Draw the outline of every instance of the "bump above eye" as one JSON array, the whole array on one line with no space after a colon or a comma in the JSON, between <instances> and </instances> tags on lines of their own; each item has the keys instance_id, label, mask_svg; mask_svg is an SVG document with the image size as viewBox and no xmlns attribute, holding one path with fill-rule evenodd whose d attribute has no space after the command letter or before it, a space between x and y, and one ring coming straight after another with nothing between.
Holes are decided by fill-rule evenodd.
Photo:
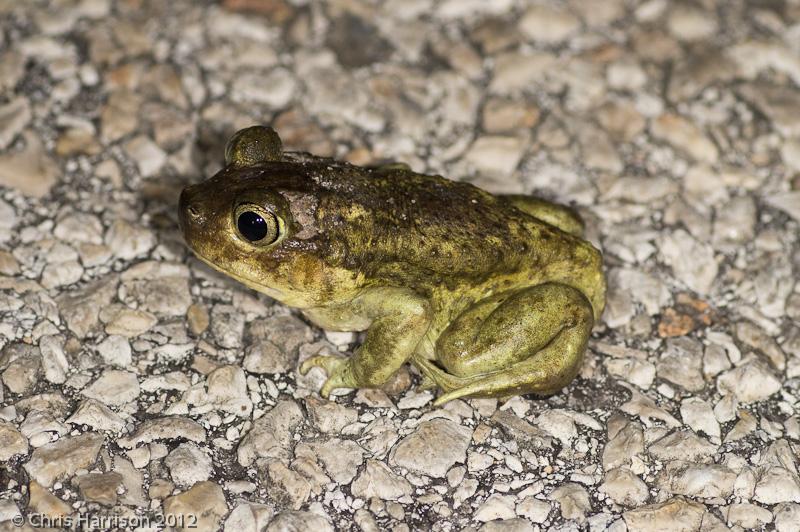
<instances>
[{"instance_id":1,"label":"bump above eye","mask_svg":"<svg viewBox=\"0 0 800 532\"><path fill-rule=\"evenodd\" d=\"M273 129L265 126L254 126L237 131L229 140L225 149L225 163L238 167L252 166L270 161L279 161L281 157L281 140Z\"/></svg>"},{"instance_id":2,"label":"bump above eye","mask_svg":"<svg viewBox=\"0 0 800 532\"><path fill-rule=\"evenodd\" d=\"M245 205L237 209L235 222L237 230L241 236L252 244L261 245L266 245L274 243L279 238L279 223L275 215L270 212L255 206Z\"/></svg>"}]
</instances>

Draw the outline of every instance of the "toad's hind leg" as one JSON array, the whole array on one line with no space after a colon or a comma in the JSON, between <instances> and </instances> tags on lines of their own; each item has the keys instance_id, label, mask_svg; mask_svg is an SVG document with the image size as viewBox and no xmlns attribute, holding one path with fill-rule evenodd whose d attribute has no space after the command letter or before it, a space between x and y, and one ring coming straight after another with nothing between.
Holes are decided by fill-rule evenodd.
<instances>
[{"instance_id":1,"label":"toad's hind leg","mask_svg":"<svg viewBox=\"0 0 800 532\"><path fill-rule=\"evenodd\" d=\"M518 209L528 214L560 229L565 232L578 236L582 235L584 228L584 223L580 216L572 209L566 206L553 203L532 196L520 195L502 195L501 198L510 203Z\"/></svg>"},{"instance_id":2,"label":"toad's hind leg","mask_svg":"<svg viewBox=\"0 0 800 532\"><path fill-rule=\"evenodd\" d=\"M479 302L476 306L468 310L448 327L437 340L436 357L444 370L427 361L417 364L425 375L437 382L447 392L436 400L437 405L460 397L500 397L528 393L545 394L555 392L570 382L579 370L593 323L592 306L581 292L572 287L556 283L547 283L509 294L493 296L488 303Z\"/></svg>"}]
</instances>

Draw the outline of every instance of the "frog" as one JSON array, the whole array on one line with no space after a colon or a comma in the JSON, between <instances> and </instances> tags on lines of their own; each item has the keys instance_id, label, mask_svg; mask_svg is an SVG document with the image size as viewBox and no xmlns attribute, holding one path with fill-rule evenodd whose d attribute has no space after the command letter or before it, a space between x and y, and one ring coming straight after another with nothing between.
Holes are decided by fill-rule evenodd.
<instances>
[{"instance_id":1,"label":"frog","mask_svg":"<svg viewBox=\"0 0 800 532\"><path fill-rule=\"evenodd\" d=\"M408 165L391 163L369 167L284 149L278 133L267 125L255 125L236 132L226 144L223 168L210 178L182 189L179 200L178 223L186 243L197 258L219 272L300 312L309 322L328 331L361 332L361 342L348 357L332 350L306 358L298 369L302 375L317 367L326 373L319 394L326 398L339 389L380 388L408 363L417 369L421 387L440 390L435 406L460 398L508 398L518 395L548 396L561 390L579 374L592 330L604 309L606 286L601 252L583 236L584 222L572 208L526 194L492 194L473 184L413 171Z\"/></svg>"}]
</instances>

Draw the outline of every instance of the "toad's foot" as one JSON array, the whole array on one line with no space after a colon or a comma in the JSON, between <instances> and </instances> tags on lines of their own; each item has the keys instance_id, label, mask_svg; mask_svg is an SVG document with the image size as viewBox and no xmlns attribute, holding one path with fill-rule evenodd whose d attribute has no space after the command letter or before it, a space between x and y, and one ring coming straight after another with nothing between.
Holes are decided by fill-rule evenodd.
<instances>
[{"instance_id":1,"label":"toad's foot","mask_svg":"<svg viewBox=\"0 0 800 532\"><path fill-rule=\"evenodd\" d=\"M419 369L423 376L423 379L420 385L420 389L433 389L438 388L446 392L449 392L461 388L476 379L463 378L448 374L431 361L423 357L416 356L412 359L412 363Z\"/></svg>"},{"instance_id":2,"label":"toad's foot","mask_svg":"<svg viewBox=\"0 0 800 532\"><path fill-rule=\"evenodd\" d=\"M327 399L332 391L341 388L354 388L358 386L354 378L347 358L333 355L316 355L304 361L299 370L301 375L305 375L314 367L320 367L325 371L328 377L319 392L321 396Z\"/></svg>"}]
</instances>

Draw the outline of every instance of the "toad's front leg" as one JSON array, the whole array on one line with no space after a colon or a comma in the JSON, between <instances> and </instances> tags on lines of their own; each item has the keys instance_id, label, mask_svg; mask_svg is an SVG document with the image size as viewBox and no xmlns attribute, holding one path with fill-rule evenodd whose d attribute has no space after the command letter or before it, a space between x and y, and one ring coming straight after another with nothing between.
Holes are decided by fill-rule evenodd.
<instances>
[{"instance_id":1,"label":"toad's front leg","mask_svg":"<svg viewBox=\"0 0 800 532\"><path fill-rule=\"evenodd\" d=\"M409 290L393 288L379 288L364 292L347 305L348 322L355 316L366 319L369 324L364 342L350 358L325 355L317 355L306 360L300 367L300 371L304 376L312 367L322 367L329 376L319 393L325 398L337 388L374 388L382 385L411 357L430 325L431 313L428 301ZM336 310L326 312L326 321L331 322Z\"/></svg>"}]
</instances>

